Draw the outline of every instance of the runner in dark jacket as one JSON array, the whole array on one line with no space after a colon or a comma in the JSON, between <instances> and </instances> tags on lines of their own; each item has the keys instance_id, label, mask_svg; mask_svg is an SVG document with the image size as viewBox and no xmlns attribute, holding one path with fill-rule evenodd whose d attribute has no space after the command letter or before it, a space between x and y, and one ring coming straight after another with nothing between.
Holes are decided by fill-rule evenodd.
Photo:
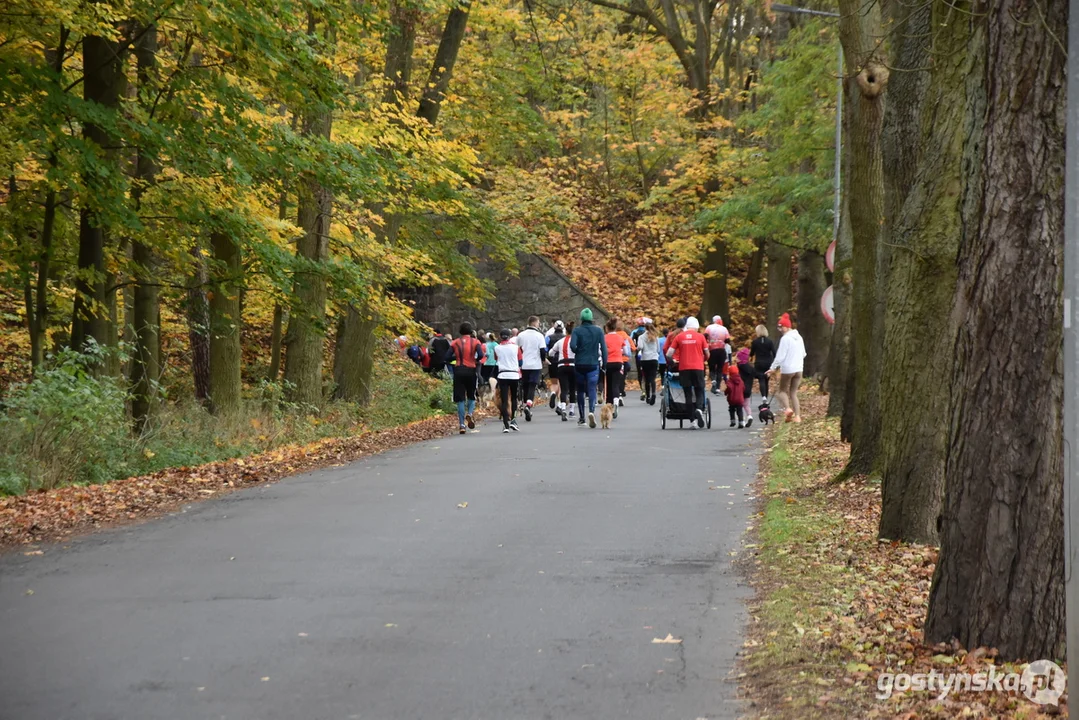
<instances>
[{"instance_id":1,"label":"runner in dark jacket","mask_svg":"<svg viewBox=\"0 0 1079 720\"><path fill-rule=\"evenodd\" d=\"M584 308L580 314L581 324L573 330L570 347L574 353L577 391L577 402L579 413L578 425L585 424L585 397L588 399L587 421L590 427L596 428L595 413L598 380L601 371L605 369L607 350L603 331L593 323L593 314L590 308Z\"/></svg>"}]
</instances>

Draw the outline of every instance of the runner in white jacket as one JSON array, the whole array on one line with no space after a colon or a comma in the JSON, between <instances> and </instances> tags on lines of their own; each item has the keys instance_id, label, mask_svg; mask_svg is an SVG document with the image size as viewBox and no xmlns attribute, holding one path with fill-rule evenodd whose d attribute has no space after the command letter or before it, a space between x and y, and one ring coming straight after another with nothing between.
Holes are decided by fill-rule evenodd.
<instances>
[{"instance_id":1,"label":"runner in white jacket","mask_svg":"<svg viewBox=\"0 0 1079 720\"><path fill-rule=\"evenodd\" d=\"M801 422L800 409L797 393L802 377L806 352L804 342L797 330L793 329L789 314L783 313L778 322L778 328L781 334L779 346L769 372L773 374L778 370L780 374L779 389L776 396L784 408L786 422Z\"/></svg>"}]
</instances>

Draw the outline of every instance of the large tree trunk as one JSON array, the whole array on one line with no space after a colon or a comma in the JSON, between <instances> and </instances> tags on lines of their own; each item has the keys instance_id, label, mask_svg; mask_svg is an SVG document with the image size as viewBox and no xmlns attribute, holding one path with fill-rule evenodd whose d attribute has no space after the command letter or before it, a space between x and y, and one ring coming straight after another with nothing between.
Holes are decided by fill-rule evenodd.
<instances>
[{"instance_id":1,"label":"large tree trunk","mask_svg":"<svg viewBox=\"0 0 1079 720\"><path fill-rule=\"evenodd\" d=\"M756 248L751 257L745 278L744 278L739 291L740 296L751 306L756 304L756 299L760 286L760 277L763 266L764 254L764 246L763 242L758 241Z\"/></svg>"},{"instance_id":2,"label":"large tree trunk","mask_svg":"<svg viewBox=\"0 0 1079 720\"><path fill-rule=\"evenodd\" d=\"M878 298L878 260L879 238L884 210L883 170L880 141L883 117L883 94L888 78L888 69L879 55L879 39L882 34L880 4L865 5L859 0L841 0L839 25L846 65L845 100L850 110L846 136L850 145L850 187L849 208L853 241L852 256L853 281L851 327L856 415L853 430L849 472L868 473L876 467L880 424L879 399L879 381L882 344Z\"/></svg>"},{"instance_id":3,"label":"large tree trunk","mask_svg":"<svg viewBox=\"0 0 1079 720\"><path fill-rule=\"evenodd\" d=\"M717 240L707 253L704 264L705 280L700 316L703 321L710 322L710 318L715 315L721 315L729 324L728 269L728 261L725 242Z\"/></svg>"},{"instance_id":4,"label":"large tree trunk","mask_svg":"<svg viewBox=\"0 0 1079 720\"><path fill-rule=\"evenodd\" d=\"M297 224L305 233L297 242L296 255L300 265L293 277L293 305L285 338L286 349L284 379L288 384L290 400L320 407L323 400L323 363L325 348L327 287L323 267L328 257L329 238L333 208L333 195L314 176L306 175L299 180L297 191ZM330 139L332 126L332 108L321 106L306 109L300 128L303 136L318 139ZM311 13L308 19L308 34L314 37L317 32L317 18ZM325 39L332 45L333 31L327 27Z\"/></svg>"},{"instance_id":5,"label":"large tree trunk","mask_svg":"<svg viewBox=\"0 0 1079 720\"><path fill-rule=\"evenodd\" d=\"M160 376L159 291L156 275L157 258L151 248L136 240L132 248L132 259L137 273L132 304L132 320L130 324L133 330L135 347L130 366L130 381L132 388L132 415L137 432L141 432L156 411L157 385ZM157 42L156 26L145 28L136 48L139 86L144 102L155 82ZM138 204L147 186L155 182L158 169L154 152L144 147L138 150L133 196Z\"/></svg>"},{"instance_id":6,"label":"large tree trunk","mask_svg":"<svg viewBox=\"0 0 1079 720\"><path fill-rule=\"evenodd\" d=\"M376 347L379 319L372 302L359 307L350 305L344 309L338 327L333 364L335 383L335 397L349 401L365 403L369 400L374 364L373 355L359 354ZM412 70L412 60L418 12L397 0L391 3L391 21L393 28L387 42L384 70L384 76L389 82L383 103L402 105L407 99ZM400 225L400 218L386 213L381 206L374 213L383 216L383 225L373 228L380 242L392 241ZM383 286L374 286L368 290L372 296L385 291ZM436 105L440 105L445 86L436 97ZM432 117L437 118L437 106Z\"/></svg>"},{"instance_id":7,"label":"large tree trunk","mask_svg":"<svg viewBox=\"0 0 1079 720\"><path fill-rule=\"evenodd\" d=\"M210 276L210 317L209 340L210 370L210 402L212 411L219 415L229 415L239 410L241 403L241 366L242 356L239 300L243 269L240 249L232 237L223 232L214 231L210 238L213 261Z\"/></svg>"},{"instance_id":8,"label":"large tree trunk","mask_svg":"<svg viewBox=\"0 0 1079 720\"><path fill-rule=\"evenodd\" d=\"M804 339L807 354L804 363L804 377L810 377L827 372L831 326L823 315L820 305L821 298L826 287L824 257L820 253L810 250L802 250L798 256L798 283L797 304L799 332Z\"/></svg>"},{"instance_id":9,"label":"large tree trunk","mask_svg":"<svg viewBox=\"0 0 1079 720\"><path fill-rule=\"evenodd\" d=\"M1059 1L1035 8L1018 0L1002 0L992 4L975 4L968 16L953 15L953 21L974 22L973 48L986 44L983 83L968 88L968 137L957 284L952 320L957 328L945 471L946 483L939 558L930 595L925 634L930 643L957 638L965 647L996 647L1004 659L1063 658L1065 633L1063 490L1062 272L1065 115L1065 52L1058 39L1067 35L1067 4Z\"/></svg>"},{"instance_id":10,"label":"large tree trunk","mask_svg":"<svg viewBox=\"0 0 1079 720\"><path fill-rule=\"evenodd\" d=\"M793 274L792 269L792 251L790 247L771 241L766 241L767 269L767 325L770 333L775 333L778 319L782 314L791 310L794 303L792 291Z\"/></svg>"},{"instance_id":11,"label":"large tree trunk","mask_svg":"<svg viewBox=\"0 0 1079 720\"><path fill-rule=\"evenodd\" d=\"M465 0L450 10L431 69L430 74L419 104L418 116L425 119L433 126L437 123L442 101L448 88L463 39L471 6L471 0Z\"/></svg>"},{"instance_id":12,"label":"large tree trunk","mask_svg":"<svg viewBox=\"0 0 1079 720\"><path fill-rule=\"evenodd\" d=\"M188 331L194 393L194 397L201 403L208 404L210 393L210 359L209 340L210 314L207 290L209 275L198 243L192 247L193 265L192 284L187 293L187 309Z\"/></svg>"},{"instance_id":13,"label":"large tree trunk","mask_svg":"<svg viewBox=\"0 0 1079 720\"><path fill-rule=\"evenodd\" d=\"M323 399L323 362L325 349L327 288L326 279L320 267L328 259L328 243L333 206L333 194L314 178L304 177L298 187L298 224L306 233L297 242L297 257L304 265L294 273L293 305L291 309L285 341L286 350L284 378L290 385L290 396L293 401L319 406ZM330 137L332 117L329 111L321 111L303 120L304 134L313 137Z\"/></svg>"},{"instance_id":14,"label":"large tree trunk","mask_svg":"<svg viewBox=\"0 0 1079 720\"><path fill-rule=\"evenodd\" d=\"M882 422L880 448L883 505L878 532L882 538L935 544L943 486L946 435L939 422L926 422L927 418L946 418L952 370L954 330L945 320L951 312L955 288L955 263L960 227L960 199L965 175L962 166L963 143L967 128L964 85L979 83L984 59L976 60L968 22L948 22L952 7L940 6L931 24L929 6L923 6L909 18L897 18L904 44L898 52L898 66L925 67L930 56L928 39L933 38L935 62L927 91L925 73L900 73L889 88L888 135L888 196L886 222L894 248L887 286L889 296L885 327L885 353L881 378ZM912 402L912 388L916 387L917 402Z\"/></svg>"},{"instance_id":15,"label":"large tree trunk","mask_svg":"<svg viewBox=\"0 0 1079 720\"><path fill-rule=\"evenodd\" d=\"M350 306L339 324L336 340L334 364L335 398L365 404L371 401L374 355L377 339L378 320L374 315L368 317L361 315L359 310Z\"/></svg>"},{"instance_id":16,"label":"large tree trunk","mask_svg":"<svg viewBox=\"0 0 1079 720\"><path fill-rule=\"evenodd\" d=\"M103 347L109 344L110 303L108 285L108 278L105 260L107 231L90 207L84 203L80 211L79 246L71 338L71 346L80 351L91 338ZM83 38L83 99L111 111L117 110L126 83L123 68L123 57L117 41L91 35ZM120 171L115 167L118 158L117 141L103 128L88 121L83 127L83 138L112 174ZM86 186L84 192L105 198L110 192L97 173L87 173L83 180Z\"/></svg>"}]
</instances>

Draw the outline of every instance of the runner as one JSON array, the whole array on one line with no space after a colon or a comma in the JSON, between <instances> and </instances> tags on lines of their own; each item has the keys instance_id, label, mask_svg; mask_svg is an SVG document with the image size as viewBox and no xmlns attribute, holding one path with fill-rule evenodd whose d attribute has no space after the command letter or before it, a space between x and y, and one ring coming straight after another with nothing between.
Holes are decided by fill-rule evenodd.
<instances>
[{"instance_id":1,"label":"runner","mask_svg":"<svg viewBox=\"0 0 1079 720\"><path fill-rule=\"evenodd\" d=\"M642 399L650 405L654 405L656 400L656 391L655 382L658 371L661 354L661 345L662 339L651 320L646 318L645 332L638 337L639 360L638 365L639 380L642 391Z\"/></svg>"},{"instance_id":2,"label":"runner","mask_svg":"<svg viewBox=\"0 0 1079 720\"><path fill-rule=\"evenodd\" d=\"M574 362L575 358L571 345L571 336L562 335L557 341L553 342L547 358L551 364L552 377L557 377L560 391L556 411L561 417L563 422L574 416L574 406L576 402L576 383Z\"/></svg>"},{"instance_id":3,"label":"runner","mask_svg":"<svg viewBox=\"0 0 1079 720\"><path fill-rule=\"evenodd\" d=\"M696 407L697 423L702 430L705 426L704 404L705 400L705 364L709 354L705 337L699 331L699 323L696 317L691 316L686 319L685 330L674 337L666 351L668 358L677 363L680 381L685 393L687 405L691 404Z\"/></svg>"},{"instance_id":4,"label":"runner","mask_svg":"<svg viewBox=\"0 0 1079 720\"><path fill-rule=\"evenodd\" d=\"M550 406L552 410L556 408L560 394L560 377L554 362L548 357L549 366L548 373L551 385L550 392ZM550 354L552 348L559 342L566 337L565 326L562 320L557 320L552 327L546 334L546 339L548 354Z\"/></svg>"},{"instance_id":5,"label":"runner","mask_svg":"<svg viewBox=\"0 0 1079 720\"><path fill-rule=\"evenodd\" d=\"M504 426L503 433L520 431L515 418L518 406L517 396L521 372L520 368L521 350L517 345L511 342L512 337L511 330L503 329L500 333L501 342L496 348L495 353L498 365L498 390L501 396L500 409Z\"/></svg>"},{"instance_id":6,"label":"runner","mask_svg":"<svg viewBox=\"0 0 1079 720\"><path fill-rule=\"evenodd\" d=\"M637 326L630 335L630 338L637 350L635 353L635 361L638 381L641 383L641 401L646 401L647 397L642 380L643 376L642 374L640 346L641 338L646 332L646 324L652 322L646 317L643 316L637 319Z\"/></svg>"},{"instance_id":7,"label":"runner","mask_svg":"<svg viewBox=\"0 0 1079 720\"><path fill-rule=\"evenodd\" d=\"M440 374L445 368L450 355L450 341L441 332L439 327L433 328L435 334L431 339L428 347L430 359L429 372L434 375Z\"/></svg>"},{"instance_id":8,"label":"runner","mask_svg":"<svg viewBox=\"0 0 1079 720\"><path fill-rule=\"evenodd\" d=\"M626 354L629 349L628 342L628 336L624 338L624 333L618 332L619 324L617 319L611 317L606 326L607 332L604 338L607 350L607 359L605 377L605 401L613 406L613 417L617 418L624 372Z\"/></svg>"},{"instance_id":9,"label":"runner","mask_svg":"<svg viewBox=\"0 0 1079 720\"><path fill-rule=\"evenodd\" d=\"M719 395L719 385L724 377L725 367L729 360L727 346L730 337L730 333L723 324L721 316L717 315L712 318L712 323L705 328L704 334L708 341L709 355L709 368L713 394Z\"/></svg>"},{"instance_id":10,"label":"runner","mask_svg":"<svg viewBox=\"0 0 1079 720\"><path fill-rule=\"evenodd\" d=\"M605 370L607 350L602 330L594 325L592 309L584 308L580 316L581 324L573 330L570 346L575 358L577 403L579 412L578 426L585 424L585 399L588 398L588 424L591 429L596 427L595 413L596 397L596 390L599 374Z\"/></svg>"},{"instance_id":11,"label":"runner","mask_svg":"<svg viewBox=\"0 0 1079 720\"><path fill-rule=\"evenodd\" d=\"M543 365L547 352L545 339L539 328L540 318L532 315L528 320L528 327L517 336L517 344L521 350L522 354L523 410L526 421L531 422L535 392L540 382Z\"/></svg>"},{"instance_id":12,"label":"runner","mask_svg":"<svg viewBox=\"0 0 1079 720\"><path fill-rule=\"evenodd\" d=\"M622 371L619 381L619 385L616 406L624 406L626 378L630 370L630 362L632 357L636 355L636 345L628 333L624 330L622 322L620 320L616 322L615 332L626 342L623 346L622 361ZM617 410L615 410L615 418L617 415Z\"/></svg>"},{"instance_id":13,"label":"runner","mask_svg":"<svg viewBox=\"0 0 1079 720\"><path fill-rule=\"evenodd\" d=\"M466 321L460 326L459 337L450 344L456 363L456 368L453 374L453 399L457 406L459 423L459 434L466 434L466 428L475 429L473 414L475 410L478 369L486 359L486 351L483 343L474 337L472 325Z\"/></svg>"},{"instance_id":14,"label":"runner","mask_svg":"<svg viewBox=\"0 0 1079 720\"><path fill-rule=\"evenodd\" d=\"M493 333L487 333L485 346L486 358L481 370L481 374L484 381L488 383L492 397L497 385L498 363L495 353L498 344Z\"/></svg>"}]
</instances>

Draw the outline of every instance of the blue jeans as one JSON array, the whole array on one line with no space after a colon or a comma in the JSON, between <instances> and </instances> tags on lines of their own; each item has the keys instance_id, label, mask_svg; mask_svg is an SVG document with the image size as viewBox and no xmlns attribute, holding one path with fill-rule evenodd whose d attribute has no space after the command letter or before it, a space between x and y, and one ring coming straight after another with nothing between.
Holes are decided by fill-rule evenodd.
<instances>
[{"instance_id":1,"label":"blue jeans","mask_svg":"<svg viewBox=\"0 0 1079 720\"><path fill-rule=\"evenodd\" d=\"M597 366L583 365L575 365L577 389L577 403L581 418L585 418L585 401L586 395L588 400L588 412L594 412L597 400L597 388L599 376L599 370Z\"/></svg>"}]
</instances>

